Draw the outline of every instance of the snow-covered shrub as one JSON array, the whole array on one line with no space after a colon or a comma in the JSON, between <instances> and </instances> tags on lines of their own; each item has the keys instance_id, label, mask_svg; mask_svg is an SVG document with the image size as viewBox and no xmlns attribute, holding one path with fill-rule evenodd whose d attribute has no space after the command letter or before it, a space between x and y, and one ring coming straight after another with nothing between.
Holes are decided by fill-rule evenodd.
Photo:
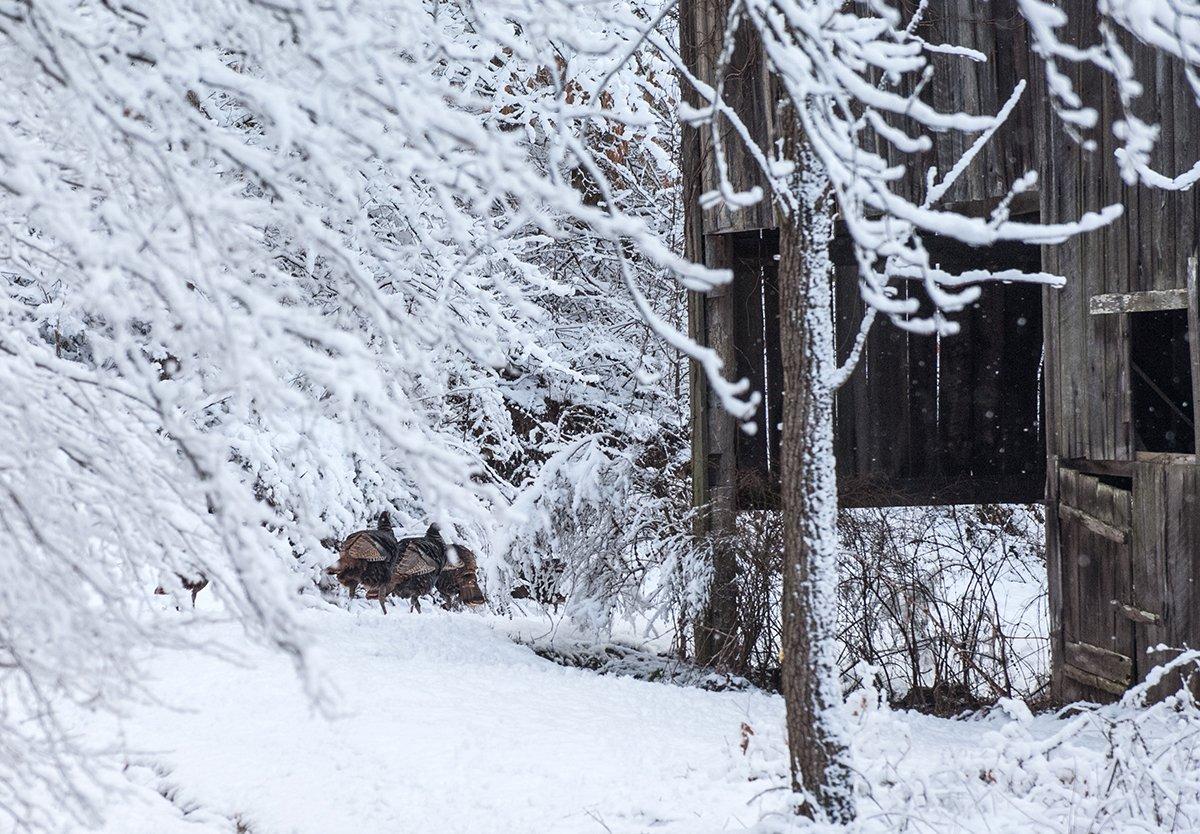
<instances>
[{"instance_id":1,"label":"snow-covered shrub","mask_svg":"<svg viewBox=\"0 0 1200 834\"><path fill-rule=\"evenodd\" d=\"M617 613L678 617L685 613L687 591L698 583L688 576L702 559L690 536L691 512L687 506L686 479L679 476L686 450L680 438L664 438L662 452L671 458L647 462L636 456L646 450L645 443L630 443L623 448L602 435L581 439L554 453L517 500L515 509L525 521L517 523L508 557L500 567L500 586L507 589L528 587L525 596L555 607L563 605L564 613L579 625L603 632Z\"/></svg>"},{"instance_id":2,"label":"snow-covered shrub","mask_svg":"<svg viewBox=\"0 0 1200 834\"><path fill-rule=\"evenodd\" d=\"M926 710L945 711L983 705L1002 697L1037 697L1048 680L1048 623L1046 607L1043 511L1040 506L970 505L965 506L844 509L839 515L840 559L838 634L842 675L847 687L859 685L856 670L861 662L872 664L889 698ZM773 511L741 512L732 546L737 557L738 655L735 667L762 686L775 687L779 665L782 546L779 512Z\"/></svg>"},{"instance_id":3,"label":"snow-covered shrub","mask_svg":"<svg viewBox=\"0 0 1200 834\"><path fill-rule=\"evenodd\" d=\"M783 565L781 516L778 511L760 510L739 514L737 534L732 543L738 566L737 592L739 637L737 662L732 667L741 670L760 685L775 689L779 687L778 670L780 666L781 634L782 571Z\"/></svg>"},{"instance_id":4,"label":"snow-covered shrub","mask_svg":"<svg viewBox=\"0 0 1200 834\"><path fill-rule=\"evenodd\" d=\"M863 664L857 676L865 685L849 694L840 716L853 728L851 749L858 814L855 822L842 826L796 818L788 807L786 747L779 727L755 726L745 755L748 778L767 780L779 790L764 789L759 832L841 834L890 834L922 831L1015 834L1037 831L1089 834L1132 831L1180 834L1200 830L1200 707L1187 685L1167 699L1148 705L1146 696L1158 680L1200 675L1200 652L1187 651L1151 674L1151 679L1133 688L1117 704L1035 716L1020 699L1003 699L990 712L951 721L895 711L874 683L876 672Z\"/></svg>"},{"instance_id":5,"label":"snow-covered shrub","mask_svg":"<svg viewBox=\"0 0 1200 834\"><path fill-rule=\"evenodd\" d=\"M602 549L556 548L580 559L580 609L586 612L644 550L646 518L669 519L679 503L648 473L677 459L687 396L669 395L672 375L679 381L680 274L694 287L710 286L713 273L684 263L674 245L672 70L662 58L641 50L643 29L663 22L629 3L227 3L216 0L0 2L0 516L0 726L13 753L0 759L1 814L31 821L22 799L53 794L87 819L88 798L71 790L70 744L54 721L55 706L70 700L100 710L137 687L139 647L188 638L188 616L159 615L151 590L181 574L206 576L218 609L290 656L315 693L321 681L308 664L309 635L296 618L337 539L389 508L406 530L437 520L499 574L507 540L567 503L580 511L568 536L590 544L618 528ZM589 436L595 469L572 471L571 491L526 498ZM715 354L688 347L716 375ZM602 505L616 507L612 518L588 515Z\"/></svg>"},{"instance_id":6,"label":"snow-covered shrub","mask_svg":"<svg viewBox=\"0 0 1200 834\"><path fill-rule=\"evenodd\" d=\"M1045 595L1044 516L1041 506L995 505L852 509L840 513L839 530L843 554L839 591L842 668L853 679L853 670L862 661L877 669L889 698L923 709L953 710L991 702L1000 697L1036 697L1048 680L1048 620Z\"/></svg>"}]
</instances>

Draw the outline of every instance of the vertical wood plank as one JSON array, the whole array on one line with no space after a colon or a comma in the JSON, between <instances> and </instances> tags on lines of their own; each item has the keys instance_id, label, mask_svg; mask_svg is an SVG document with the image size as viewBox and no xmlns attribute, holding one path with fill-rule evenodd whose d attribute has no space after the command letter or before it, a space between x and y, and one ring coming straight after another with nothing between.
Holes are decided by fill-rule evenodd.
<instances>
[{"instance_id":1,"label":"vertical wood plank","mask_svg":"<svg viewBox=\"0 0 1200 834\"><path fill-rule=\"evenodd\" d=\"M1161 655L1147 655L1146 650L1150 647L1167 641L1171 613L1167 605L1167 552L1163 516L1166 500L1163 467L1154 463L1140 462L1134 465L1133 500L1133 604L1136 608L1158 615L1161 620L1157 623L1139 624L1135 626L1136 651L1134 656L1135 674L1140 680L1148 670L1162 660Z\"/></svg>"},{"instance_id":2,"label":"vertical wood plank","mask_svg":"<svg viewBox=\"0 0 1200 834\"><path fill-rule=\"evenodd\" d=\"M1165 527L1166 590L1167 639L1174 648L1193 644L1192 639L1195 632L1195 577L1192 572L1195 542L1191 541L1192 521L1187 512L1195 464L1165 464L1163 478L1165 486L1162 523Z\"/></svg>"},{"instance_id":3,"label":"vertical wood plank","mask_svg":"<svg viewBox=\"0 0 1200 834\"><path fill-rule=\"evenodd\" d=\"M768 388L766 368L764 273L760 232L737 233L731 236L734 280L729 289L732 298L734 365L729 367L735 378L748 380L752 389L765 396L753 420L755 430L753 434L740 430L736 432L736 450L739 475L739 489L747 488L759 493L768 486L766 479L767 474L769 431L766 421L765 395Z\"/></svg>"},{"instance_id":4,"label":"vertical wood plank","mask_svg":"<svg viewBox=\"0 0 1200 834\"><path fill-rule=\"evenodd\" d=\"M699 173L701 166L701 137L698 128L681 125L680 152L682 179L682 200L685 258L692 262L704 263L703 218L698 203L702 185ZM709 409L707 380L698 363L693 360L688 365L691 443L692 507L702 507L707 502L708 486L707 474L708 462L707 414ZM685 65L695 71L698 65L697 16L700 0L680 0L679 10L680 54ZM701 292L688 291L688 333L693 340L702 345L708 345L705 297ZM708 533L708 518L703 514L696 514L692 533L700 538ZM684 80L679 79L683 99L693 106L699 106L699 98Z\"/></svg>"},{"instance_id":5,"label":"vertical wood plank","mask_svg":"<svg viewBox=\"0 0 1200 834\"><path fill-rule=\"evenodd\" d=\"M1060 469L1057 457L1050 457L1047 468L1046 535L1046 560L1048 587L1049 642L1050 651L1051 697L1057 700L1065 699L1062 669L1064 653L1064 584L1062 551L1063 545L1059 532L1060 524L1058 512Z\"/></svg>"},{"instance_id":6,"label":"vertical wood plank","mask_svg":"<svg viewBox=\"0 0 1200 834\"><path fill-rule=\"evenodd\" d=\"M1198 258L1194 251L1186 256L1186 275L1188 295L1188 332L1191 366L1192 388L1192 413L1194 424L1194 449L1200 454L1200 399L1200 285L1200 280L1197 275Z\"/></svg>"},{"instance_id":7,"label":"vertical wood plank","mask_svg":"<svg viewBox=\"0 0 1200 834\"><path fill-rule=\"evenodd\" d=\"M1189 629L1186 634L1186 645L1196 647L1200 645L1200 606L1196 598L1197 588L1200 584L1200 466L1194 465L1185 467L1181 465L1182 481L1178 498L1178 513L1181 520L1179 547L1182 552L1180 559L1187 560L1190 572L1189 589L1189 609L1191 620Z\"/></svg>"},{"instance_id":8,"label":"vertical wood plank","mask_svg":"<svg viewBox=\"0 0 1200 834\"><path fill-rule=\"evenodd\" d=\"M699 662L723 668L734 662L738 629L737 583L737 565L732 536L736 529L737 505L737 422L724 409L710 402L706 413L707 453L706 459L708 534L712 548L712 574L707 604L695 631L695 650ZM718 355L726 368L735 367L733 294L728 287L721 287L709 293L705 299L706 331L709 345ZM717 268L731 268L733 264L732 236L723 234L704 235L704 258L708 265Z\"/></svg>"},{"instance_id":9,"label":"vertical wood plank","mask_svg":"<svg viewBox=\"0 0 1200 834\"><path fill-rule=\"evenodd\" d=\"M775 256L778 251L778 236L775 231L764 232L761 255L764 265L764 288L766 304L766 348L768 364L768 388L767 409L771 463L772 484L778 484L781 456L781 428L783 403L782 346L780 337L778 263Z\"/></svg>"}]
</instances>

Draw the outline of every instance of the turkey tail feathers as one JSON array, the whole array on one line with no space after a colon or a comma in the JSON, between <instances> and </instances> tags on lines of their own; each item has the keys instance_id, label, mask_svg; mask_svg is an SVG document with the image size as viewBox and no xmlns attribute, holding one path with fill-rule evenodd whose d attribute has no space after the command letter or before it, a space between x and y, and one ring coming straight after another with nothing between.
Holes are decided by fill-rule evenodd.
<instances>
[{"instance_id":1,"label":"turkey tail feathers","mask_svg":"<svg viewBox=\"0 0 1200 834\"><path fill-rule=\"evenodd\" d=\"M456 598L459 603L470 606L486 605L486 599L478 583L477 572L477 561L474 553L469 549L461 545L453 545L458 562L456 565L447 564L438 582L438 587L445 597L452 600Z\"/></svg>"},{"instance_id":2,"label":"turkey tail feathers","mask_svg":"<svg viewBox=\"0 0 1200 834\"><path fill-rule=\"evenodd\" d=\"M423 539L411 539L401 543L404 548L395 568L395 574L403 576L416 576L440 572L445 563L445 550L429 540Z\"/></svg>"},{"instance_id":3,"label":"turkey tail feathers","mask_svg":"<svg viewBox=\"0 0 1200 834\"><path fill-rule=\"evenodd\" d=\"M479 585L474 571L467 572L463 570L458 577L458 589L461 602L466 605L473 606L482 605L487 602Z\"/></svg>"},{"instance_id":4,"label":"turkey tail feathers","mask_svg":"<svg viewBox=\"0 0 1200 834\"><path fill-rule=\"evenodd\" d=\"M343 545L342 554L344 560L347 556L351 559L372 562L379 562L386 561L387 555L370 531L360 531L351 535Z\"/></svg>"}]
</instances>

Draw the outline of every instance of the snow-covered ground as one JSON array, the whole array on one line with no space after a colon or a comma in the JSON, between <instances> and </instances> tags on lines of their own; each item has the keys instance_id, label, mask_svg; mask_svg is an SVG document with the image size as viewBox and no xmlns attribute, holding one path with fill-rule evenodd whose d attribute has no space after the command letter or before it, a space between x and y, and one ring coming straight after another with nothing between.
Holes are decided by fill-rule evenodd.
<instances>
[{"instance_id":1,"label":"snow-covered ground","mask_svg":"<svg viewBox=\"0 0 1200 834\"><path fill-rule=\"evenodd\" d=\"M315 711L286 658L263 651L251 652L240 665L189 653L164 653L153 661L155 695L177 708L139 704L122 723L128 744L141 751L139 780L172 796L173 804L162 800L147 828L145 800L124 799L114 810L107 832L153 831L230 832L236 819L255 834L370 834L374 832L700 832L744 829L758 818L748 803L763 787L747 781L739 743L741 725L781 721L780 699L757 692L720 693L598 675L549 663L490 626L487 617L426 610L424 614L314 611L306 615L321 644L315 660L340 692L329 718ZM235 628L212 626L212 641L246 651Z\"/></svg>"},{"instance_id":2,"label":"snow-covered ground","mask_svg":"<svg viewBox=\"0 0 1200 834\"><path fill-rule=\"evenodd\" d=\"M790 831L808 824L786 813L782 699L757 691L715 692L556 666L511 639L542 629L538 623L465 613L395 611L385 617L365 606L351 613L332 608L312 609L303 616L318 640L313 656L323 678L340 690L324 712L315 708L286 656L253 646L230 624L201 624L213 653L161 652L151 659L153 699L133 704L119 722L127 753L117 756L130 789L115 797L107 809L106 834L312 834L424 832L493 833ZM1091 718L1031 717L1019 702L981 718L954 721L889 710L860 694L851 697L846 715L855 726L854 762L861 776L858 832L927 831L1193 831L1200 815L1192 725L1165 713L1144 722L1136 711ZM99 720L78 727L99 744L111 739L111 725ZM1121 756L1110 758L1101 728L1122 741ZM217 656L230 652L242 655L237 663ZM1143 758L1158 770L1141 771Z\"/></svg>"}]
</instances>

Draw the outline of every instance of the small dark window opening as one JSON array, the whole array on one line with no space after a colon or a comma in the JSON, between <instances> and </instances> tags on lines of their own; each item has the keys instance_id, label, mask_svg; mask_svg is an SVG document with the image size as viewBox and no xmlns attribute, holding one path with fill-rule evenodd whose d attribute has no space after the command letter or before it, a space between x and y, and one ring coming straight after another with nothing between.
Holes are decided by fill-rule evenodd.
<instances>
[{"instance_id":1,"label":"small dark window opening","mask_svg":"<svg viewBox=\"0 0 1200 834\"><path fill-rule=\"evenodd\" d=\"M1130 372L1132 416L1135 450L1191 454L1195 452L1194 409L1187 313L1184 309L1130 314L1131 363Z\"/></svg>"},{"instance_id":2,"label":"small dark window opening","mask_svg":"<svg viewBox=\"0 0 1200 834\"><path fill-rule=\"evenodd\" d=\"M1128 477L1107 475L1099 475L1095 476L1099 482L1115 488L1127 491L1132 490L1133 481L1132 477Z\"/></svg>"}]
</instances>

